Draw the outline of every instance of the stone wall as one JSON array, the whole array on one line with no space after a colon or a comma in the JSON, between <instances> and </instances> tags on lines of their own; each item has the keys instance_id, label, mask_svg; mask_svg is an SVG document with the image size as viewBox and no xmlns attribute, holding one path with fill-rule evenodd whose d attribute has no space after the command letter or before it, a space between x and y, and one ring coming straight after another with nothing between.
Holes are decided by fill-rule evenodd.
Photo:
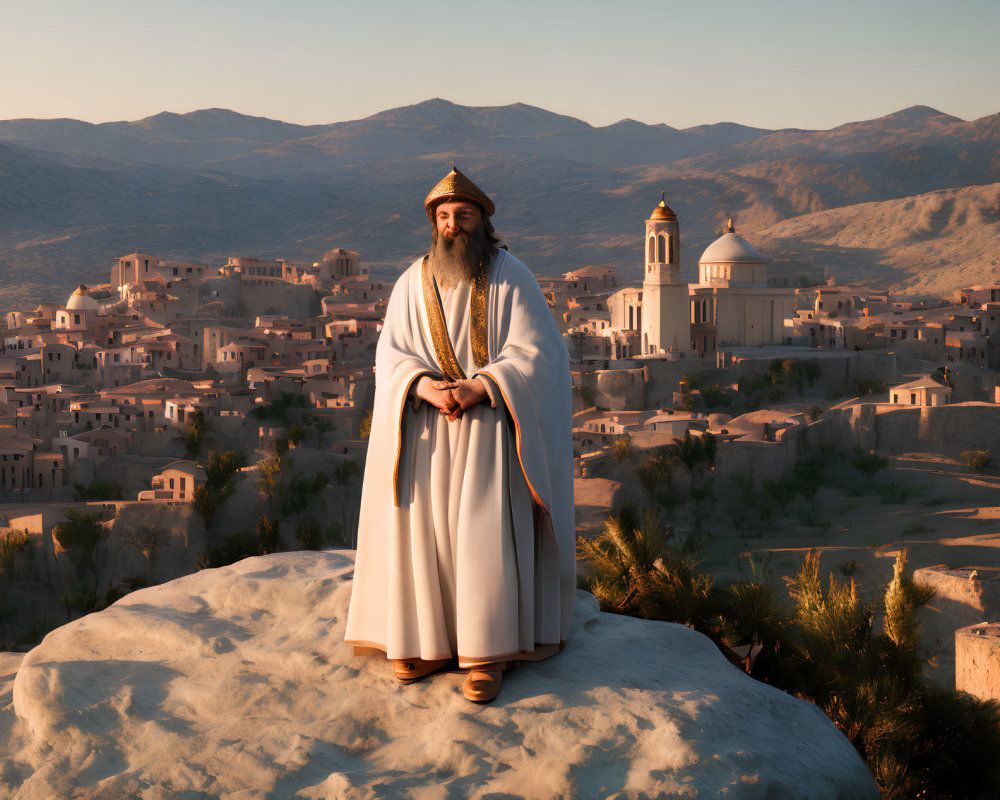
<instances>
[{"instance_id":1,"label":"stone wall","mask_svg":"<svg viewBox=\"0 0 1000 800\"><path fill-rule=\"evenodd\" d=\"M1000 700L1000 623L974 625L957 631L955 635L955 688L985 700Z\"/></svg>"},{"instance_id":2,"label":"stone wall","mask_svg":"<svg viewBox=\"0 0 1000 800\"><path fill-rule=\"evenodd\" d=\"M887 454L917 451L937 453L955 458L967 449L988 449L1000 454L1000 406L989 403L974 403L928 407L903 407L886 404L866 403L827 411L822 418L821 441L836 446L857 447L868 450L874 449Z\"/></svg>"}]
</instances>

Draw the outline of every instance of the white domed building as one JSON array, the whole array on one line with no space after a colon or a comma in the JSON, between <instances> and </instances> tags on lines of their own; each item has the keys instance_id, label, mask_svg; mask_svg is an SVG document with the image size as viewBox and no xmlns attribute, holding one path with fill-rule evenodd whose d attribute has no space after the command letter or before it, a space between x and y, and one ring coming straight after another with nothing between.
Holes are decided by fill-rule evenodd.
<instances>
[{"instance_id":1,"label":"white domed building","mask_svg":"<svg viewBox=\"0 0 1000 800\"><path fill-rule=\"evenodd\" d=\"M65 305L56 312L53 329L72 332L90 330L94 328L99 309L99 303L89 295L86 285L81 284L70 296Z\"/></svg>"},{"instance_id":2,"label":"white domed building","mask_svg":"<svg viewBox=\"0 0 1000 800\"><path fill-rule=\"evenodd\" d=\"M699 283L691 287L691 328L692 346L700 354L709 353L721 347L778 345L788 343L791 333L784 322L794 317L794 290L771 287L768 282L767 259L748 241L737 233L730 218L725 233L706 248L699 261Z\"/></svg>"},{"instance_id":3,"label":"white domed building","mask_svg":"<svg viewBox=\"0 0 1000 800\"><path fill-rule=\"evenodd\" d=\"M699 261L699 286L728 287L767 286L767 260L744 238L735 232L733 221L731 217L727 224L726 232L711 244L704 252Z\"/></svg>"},{"instance_id":4,"label":"white domed building","mask_svg":"<svg viewBox=\"0 0 1000 800\"><path fill-rule=\"evenodd\" d=\"M731 218L723 235L710 244L699 260L699 284L687 284L679 279L680 228L675 214L662 199L645 222L644 250L645 266L642 287L625 287L608 297L612 329L632 337L638 347L628 354L668 358L703 357L719 348L790 344L791 328L785 326L794 316L794 290L769 286L767 260L748 240L736 233Z\"/></svg>"}]
</instances>

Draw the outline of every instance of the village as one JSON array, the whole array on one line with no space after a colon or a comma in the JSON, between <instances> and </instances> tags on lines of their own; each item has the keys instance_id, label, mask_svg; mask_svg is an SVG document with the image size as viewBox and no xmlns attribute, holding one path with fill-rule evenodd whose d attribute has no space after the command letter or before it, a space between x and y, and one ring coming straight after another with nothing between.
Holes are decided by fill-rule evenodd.
<instances>
[{"instance_id":1,"label":"village","mask_svg":"<svg viewBox=\"0 0 1000 800\"><path fill-rule=\"evenodd\" d=\"M889 293L809 274L771 273L768 260L729 221L719 238L703 245L696 284L681 280L679 220L663 199L635 229L641 283L608 267L588 266L539 281L567 345L573 379L573 432L578 534L593 537L625 502L663 515L672 531L699 538L707 567L719 576L736 573L742 557L769 558L778 578L793 571L802 553L817 546L829 567L857 579L862 591L878 596L899 547L908 547L919 577L938 589L938 618L924 620L941 653L934 679L983 696L997 696L997 680L979 654L1000 632L977 624L994 614L1000 561L988 561L1000 538L976 529L1000 514L989 462L1000 449L1000 284L968 287L939 302L899 300ZM81 285L63 302L5 312L0 349L0 561L4 572L2 650L27 650L54 626L105 606L128 591L252 554L282 549L353 546L373 396L375 349L393 281L372 277L358 253L337 247L311 265L234 256L217 269L136 252L117 258L104 285ZM686 446L686 460L670 455Z\"/></svg>"}]
</instances>

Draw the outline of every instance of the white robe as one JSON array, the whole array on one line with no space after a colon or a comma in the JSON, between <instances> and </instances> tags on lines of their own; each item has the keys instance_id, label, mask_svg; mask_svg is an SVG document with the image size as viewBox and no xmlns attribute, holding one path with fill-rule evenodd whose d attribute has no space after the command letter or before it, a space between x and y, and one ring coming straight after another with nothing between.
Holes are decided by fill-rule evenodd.
<instances>
[{"instance_id":1,"label":"white robe","mask_svg":"<svg viewBox=\"0 0 1000 800\"><path fill-rule=\"evenodd\" d=\"M442 296L442 309L455 356L467 375L482 377L492 402L476 405L452 423L434 407L414 400L411 388L422 374L441 375L423 297L420 260L416 262L396 281L376 353L376 394L359 520L358 552L346 636L347 642L384 651L390 659L439 659L458 656L461 666L515 656L527 658L549 655L565 642L570 626L575 583L575 531L573 499L570 380L566 348L535 278L524 264L501 249L491 270L486 311L487 364L478 369L474 364L470 317L470 285L463 285Z\"/></svg>"}]
</instances>

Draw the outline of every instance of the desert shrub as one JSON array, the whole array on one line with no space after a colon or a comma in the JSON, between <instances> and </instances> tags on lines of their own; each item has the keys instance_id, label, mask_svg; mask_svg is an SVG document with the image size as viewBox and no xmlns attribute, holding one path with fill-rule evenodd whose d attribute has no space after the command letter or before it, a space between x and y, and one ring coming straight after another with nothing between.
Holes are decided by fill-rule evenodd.
<instances>
[{"instance_id":1,"label":"desert shrub","mask_svg":"<svg viewBox=\"0 0 1000 800\"><path fill-rule=\"evenodd\" d=\"M26 530L11 530L0 536L0 572L9 572L13 567L16 557L19 553L28 551L31 545L31 536Z\"/></svg>"},{"instance_id":2,"label":"desert shrub","mask_svg":"<svg viewBox=\"0 0 1000 800\"><path fill-rule=\"evenodd\" d=\"M709 409L720 408L727 408L736 404L738 397L738 393L730 388L716 384L711 386L701 388L701 394L705 407Z\"/></svg>"},{"instance_id":3,"label":"desert shrub","mask_svg":"<svg viewBox=\"0 0 1000 800\"><path fill-rule=\"evenodd\" d=\"M875 451L866 452L860 449L856 449L850 463L853 468L863 473L870 478L874 476L878 471L886 467L888 463L887 459L881 456Z\"/></svg>"},{"instance_id":4,"label":"desert shrub","mask_svg":"<svg viewBox=\"0 0 1000 800\"><path fill-rule=\"evenodd\" d=\"M606 611L688 624L713 639L728 657L755 677L817 705L831 718L865 760L884 798L936 797L947 798L996 797L1000 791L1000 704L929 684L923 676L917 612L931 599L934 590L915 583L907 571L905 550L897 556L892 578L883 595L883 632L874 631L875 608L862 602L852 581L820 580L818 552L811 551L788 583L791 606L780 604L767 580L758 576L717 589L711 576L698 573L697 563L670 550L670 533L631 514L610 519L603 534L593 541L580 540L578 549L590 572L584 582ZM849 574L857 568L855 561L841 562L840 571Z\"/></svg>"},{"instance_id":5,"label":"desert shrub","mask_svg":"<svg viewBox=\"0 0 1000 800\"><path fill-rule=\"evenodd\" d=\"M257 523L257 533L261 554L271 554L281 551L282 547L282 543L280 533L280 525L279 521L262 513L258 518Z\"/></svg>"},{"instance_id":6,"label":"desert shrub","mask_svg":"<svg viewBox=\"0 0 1000 800\"><path fill-rule=\"evenodd\" d=\"M869 395L876 395L886 393L886 385L881 381L873 379L858 379L851 385L857 397L861 397Z\"/></svg>"},{"instance_id":7,"label":"desert shrub","mask_svg":"<svg viewBox=\"0 0 1000 800\"><path fill-rule=\"evenodd\" d=\"M228 484L222 487L213 487L207 484L197 485L192 495L192 505L203 517L206 528L210 528L219 508L231 494L234 489Z\"/></svg>"},{"instance_id":8,"label":"desert shrub","mask_svg":"<svg viewBox=\"0 0 1000 800\"><path fill-rule=\"evenodd\" d=\"M348 458L336 467L335 472L335 479L338 485L344 486L361 477L361 467L354 461Z\"/></svg>"},{"instance_id":9,"label":"desert shrub","mask_svg":"<svg viewBox=\"0 0 1000 800\"><path fill-rule=\"evenodd\" d=\"M260 404L255 406L250 413L256 420L275 420L286 423L288 419L288 410L292 408L308 408L308 400L304 395L283 391L268 404Z\"/></svg>"},{"instance_id":10,"label":"desert shrub","mask_svg":"<svg viewBox=\"0 0 1000 800\"><path fill-rule=\"evenodd\" d=\"M208 484L213 487L220 487L225 485L236 472L246 465L246 456L242 451L234 450L221 451L217 450L211 450L203 464L206 474Z\"/></svg>"},{"instance_id":11,"label":"desert shrub","mask_svg":"<svg viewBox=\"0 0 1000 800\"><path fill-rule=\"evenodd\" d=\"M983 474L991 464L992 460L992 455L990 450L966 450L961 453L960 459L963 464L978 473Z\"/></svg>"},{"instance_id":12,"label":"desert shrub","mask_svg":"<svg viewBox=\"0 0 1000 800\"><path fill-rule=\"evenodd\" d=\"M309 492L312 494L317 494L327 487L329 484L329 477L324 471L317 471L311 478L309 486Z\"/></svg>"},{"instance_id":13,"label":"desert shrub","mask_svg":"<svg viewBox=\"0 0 1000 800\"><path fill-rule=\"evenodd\" d=\"M127 587L131 591L147 587L149 584L146 576L141 576L136 574L132 574L124 577L122 580Z\"/></svg>"},{"instance_id":14,"label":"desert shrub","mask_svg":"<svg viewBox=\"0 0 1000 800\"><path fill-rule=\"evenodd\" d=\"M97 592L93 590L80 591L68 593L60 597L60 602L67 616L71 618L88 614L98 610L102 607Z\"/></svg>"},{"instance_id":15,"label":"desert shrub","mask_svg":"<svg viewBox=\"0 0 1000 800\"><path fill-rule=\"evenodd\" d=\"M116 481L94 479L89 485L74 482L74 500L81 501L120 500L123 496L122 486Z\"/></svg>"},{"instance_id":16,"label":"desert shrub","mask_svg":"<svg viewBox=\"0 0 1000 800\"><path fill-rule=\"evenodd\" d=\"M241 451L232 450L224 451L212 450L205 460L204 467L208 482L196 487L192 496L192 501L195 508L203 517L206 527L210 527L217 511L233 493L235 489L230 482L231 477L245 465L246 457Z\"/></svg>"},{"instance_id":17,"label":"desert shrub","mask_svg":"<svg viewBox=\"0 0 1000 800\"><path fill-rule=\"evenodd\" d=\"M288 429L288 440L292 446L298 446L305 437L305 427L301 424L296 423L291 425Z\"/></svg>"},{"instance_id":18,"label":"desert shrub","mask_svg":"<svg viewBox=\"0 0 1000 800\"><path fill-rule=\"evenodd\" d=\"M613 457L617 463L627 460L631 461L636 458L631 448L631 444L630 437L626 434L615 441L613 447Z\"/></svg>"},{"instance_id":19,"label":"desert shrub","mask_svg":"<svg viewBox=\"0 0 1000 800\"><path fill-rule=\"evenodd\" d=\"M191 416L188 431L185 437L185 458L192 459L196 458L201 451L204 444L207 427L207 421L203 411L199 409Z\"/></svg>"},{"instance_id":20,"label":"desert shrub","mask_svg":"<svg viewBox=\"0 0 1000 800\"><path fill-rule=\"evenodd\" d=\"M347 544L347 538L344 533L342 526L338 522L332 521L327 524L324 534L325 541L330 544L343 546Z\"/></svg>"},{"instance_id":21,"label":"desert shrub","mask_svg":"<svg viewBox=\"0 0 1000 800\"><path fill-rule=\"evenodd\" d=\"M317 550L321 549L324 543L322 533L314 521L308 520L299 523L295 531L296 539L301 549L310 550Z\"/></svg>"},{"instance_id":22,"label":"desert shrub","mask_svg":"<svg viewBox=\"0 0 1000 800\"><path fill-rule=\"evenodd\" d=\"M229 535L224 538L221 544L200 552L197 564L197 569L217 568L231 564L250 556L262 555L262 551L259 538L253 532L243 530Z\"/></svg>"},{"instance_id":23,"label":"desert shrub","mask_svg":"<svg viewBox=\"0 0 1000 800\"><path fill-rule=\"evenodd\" d=\"M53 536L62 548L69 550L78 550L90 557L105 531L99 523L100 514L87 515L70 508L65 511L67 522L56 525L53 529Z\"/></svg>"}]
</instances>

